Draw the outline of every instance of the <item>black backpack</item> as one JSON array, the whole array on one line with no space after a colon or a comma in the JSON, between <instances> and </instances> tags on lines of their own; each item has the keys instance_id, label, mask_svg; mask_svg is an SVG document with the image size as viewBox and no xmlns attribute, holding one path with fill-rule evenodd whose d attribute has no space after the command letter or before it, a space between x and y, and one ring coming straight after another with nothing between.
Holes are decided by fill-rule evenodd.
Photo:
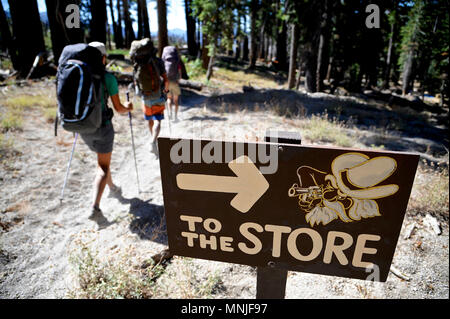
<instances>
[{"instance_id":1,"label":"black backpack","mask_svg":"<svg viewBox=\"0 0 450 319\"><path fill-rule=\"evenodd\" d=\"M104 80L105 68L102 62L102 56L99 50L84 43L67 45L63 50L59 60L57 76L57 85L58 115L61 121L62 127L67 131L79 133L93 133L102 125L102 111L101 84Z\"/></svg>"}]
</instances>

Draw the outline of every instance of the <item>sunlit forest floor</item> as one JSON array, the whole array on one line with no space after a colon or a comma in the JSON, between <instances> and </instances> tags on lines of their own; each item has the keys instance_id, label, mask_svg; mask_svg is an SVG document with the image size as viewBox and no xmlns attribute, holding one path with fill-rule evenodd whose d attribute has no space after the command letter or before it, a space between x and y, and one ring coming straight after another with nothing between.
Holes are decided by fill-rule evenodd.
<instances>
[{"instance_id":1,"label":"sunlit forest floor","mask_svg":"<svg viewBox=\"0 0 450 319\"><path fill-rule=\"evenodd\" d=\"M159 162L149 151L147 126L136 103L133 115L133 122L142 193L137 195L128 116L116 115L113 120L116 132L114 151L112 157L112 177L124 190L120 198L109 197L107 189L100 205L108 222L103 228L88 219L91 187L95 171L95 156L80 139L76 147L64 201L60 204L59 197L74 137L61 129L55 138L53 121L56 111L55 89L52 80L41 80L25 84L0 87L0 181L3 191L0 196L0 298L50 298L73 297L110 298L254 298L256 291L256 272L253 267L179 257L155 265L151 257L167 247ZM338 96L328 94L289 90L277 75L260 69L250 73L234 65L219 64L210 82L204 82L201 76L190 78L207 84L201 91L183 89L179 123L163 120L161 136L248 141L262 141L267 129L301 132L303 145L326 145L366 149L405 151L420 153L421 159L393 262L394 269L386 283L378 283L293 272L289 273L285 298L449 298L448 218L449 214L448 155L448 108L436 113L432 105L420 112L409 107L392 104L361 94ZM119 91L124 101L126 85Z\"/></svg>"}]
</instances>

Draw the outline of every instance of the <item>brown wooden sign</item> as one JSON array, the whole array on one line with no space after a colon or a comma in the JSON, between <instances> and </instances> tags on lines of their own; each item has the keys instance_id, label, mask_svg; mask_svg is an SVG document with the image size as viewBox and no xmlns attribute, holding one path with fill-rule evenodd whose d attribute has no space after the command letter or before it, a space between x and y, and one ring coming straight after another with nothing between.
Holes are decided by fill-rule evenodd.
<instances>
[{"instance_id":1,"label":"brown wooden sign","mask_svg":"<svg viewBox=\"0 0 450 319\"><path fill-rule=\"evenodd\" d=\"M169 245L170 252L176 255L264 267L268 266L281 269L370 280L386 281L409 198L419 158L416 154L393 152L364 151L339 148L314 147L267 143L245 143L159 138L160 165Z\"/></svg>"}]
</instances>

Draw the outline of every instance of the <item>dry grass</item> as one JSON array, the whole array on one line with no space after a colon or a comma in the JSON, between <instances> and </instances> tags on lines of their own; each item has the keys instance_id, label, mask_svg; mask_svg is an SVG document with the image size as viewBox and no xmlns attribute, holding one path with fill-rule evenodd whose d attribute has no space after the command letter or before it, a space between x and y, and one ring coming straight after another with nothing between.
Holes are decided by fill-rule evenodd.
<instances>
[{"instance_id":1,"label":"dry grass","mask_svg":"<svg viewBox=\"0 0 450 319\"><path fill-rule=\"evenodd\" d=\"M53 94L47 95L42 93L38 93L40 94L34 95L27 94L15 95L7 99L2 103L7 107L15 109L19 109L29 107L55 108L57 104L56 103L56 98Z\"/></svg>"},{"instance_id":2,"label":"dry grass","mask_svg":"<svg viewBox=\"0 0 450 319\"><path fill-rule=\"evenodd\" d=\"M266 89L272 89L280 88L280 86L277 82L270 78L253 73L247 73L243 71L235 71L224 68L218 68L214 70L214 74L212 78L210 83L214 86L221 88L237 89L241 90L243 85L247 86L262 87Z\"/></svg>"},{"instance_id":3,"label":"dry grass","mask_svg":"<svg viewBox=\"0 0 450 319\"><path fill-rule=\"evenodd\" d=\"M178 257L172 262L171 266L158 282L158 295L163 298L197 299L207 299L212 298L216 292L220 288L223 283L218 271L211 273L205 278L199 273L191 258L184 258Z\"/></svg>"},{"instance_id":4,"label":"dry grass","mask_svg":"<svg viewBox=\"0 0 450 319\"><path fill-rule=\"evenodd\" d=\"M11 131L21 131L23 127L23 116L28 112L27 108L38 108L43 111L43 115L47 122L51 122L55 117L57 104L56 99L53 93L48 94L41 89L38 89L36 94L27 94L12 91L9 98L8 97L2 101L2 114L0 117L0 128L2 132Z\"/></svg>"},{"instance_id":5,"label":"dry grass","mask_svg":"<svg viewBox=\"0 0 450 319\"><path fill-rule=\"evenodd\" d=\"M355 144L355 138L350 137L346 132L347 125L343 122L339 121L335 118L330 119L327 113L320 115L312 115L311 118L306 121L303 121L302 130L304 136L308 139L315 142L322 143L330 143L335 146L346 147L350 147Z\"/></svg>"},{"instance_id":6,"label":"dry grass","mask_svg":"<svg viewBox=\"0 0 450 319\"><path fill-rule=\"evenodd\" d=\"M155 297L156 288L155 283L156 279L163 273L164 269L161 265L153 265L143 268L134 256L131 249L127 249L116 254L112 257L101 257L98 251L94 249L87 243L81 243L77 250L71 254L70 261L75 271L78 284L78 288L72 289L69 293L69 297L76 298L99 299L134 299L151 298Z\"/></svg>"},{"instance_id":7,"label":"dry grass","mask_svg":"<svg viewBox=\"0 0 450 319\"><path fill-rule=\"evenodd\" d=\"M21 115L13 112L7 112L6 114L2 116L0 123L0 127L3 132L12 131L21 131L23 127L23 120Z\"/></svg>"},{"instance_id":8,"label":"dry grass","mask_svg":"<svg viewBox=\"0 0 450 319\"><path fill-rule=\"evenodd\" d=\"M427 213L437 216L440 216L447 220L449 216L449 174L448 169L437 170L432 167L419 165L416 175L412 190L412 192L408 207L409 213L425 215Z\"/></svg>"}]
</instances>

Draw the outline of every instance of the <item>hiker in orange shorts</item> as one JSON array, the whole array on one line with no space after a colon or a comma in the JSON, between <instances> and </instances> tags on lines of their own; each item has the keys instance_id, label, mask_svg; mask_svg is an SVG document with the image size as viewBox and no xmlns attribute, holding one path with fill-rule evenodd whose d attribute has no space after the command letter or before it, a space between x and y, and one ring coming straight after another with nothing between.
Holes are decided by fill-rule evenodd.
<instances>
[{"instance_id":1,"label":"hiker in orange shorts","mask_svg":"<svg viewBox=\"0 0 450 319\"><path fill-rule=\"evenodd\" d=\"M158 136L160 132L161 122L164 118L165 102L165 98L161 97L159 100L155 100L147 99L143 94L142 99L143 101L142 106L142 110L144 114L144 118L148 121L149 128L151 136L150 147L150 151L156 155L158 154L157 151L156 141ZM164 93L167 94L169 82L165 73L161 73L164 80Z\"/></svg>"},{"instance_id":2,"label":"hiker in orange shorts","mask_svg":"<svg viewBox=\"0 0 450 319\"><path fill-rule=\"evenodd\" d=\"M169 83L164 64L162 60L156 57L156 50L153 45L152 41L148 38L131 42L130 57L134 66L133 76L136 87L143 100L142 109L145 119L148 120L151 137L150 146L150 151L158 156L156 141L160 131L161 122L164 118L164 112L166 97L169 87ZM161 77L165 83L162 84Z\"/></svg>"}]
</instances>

